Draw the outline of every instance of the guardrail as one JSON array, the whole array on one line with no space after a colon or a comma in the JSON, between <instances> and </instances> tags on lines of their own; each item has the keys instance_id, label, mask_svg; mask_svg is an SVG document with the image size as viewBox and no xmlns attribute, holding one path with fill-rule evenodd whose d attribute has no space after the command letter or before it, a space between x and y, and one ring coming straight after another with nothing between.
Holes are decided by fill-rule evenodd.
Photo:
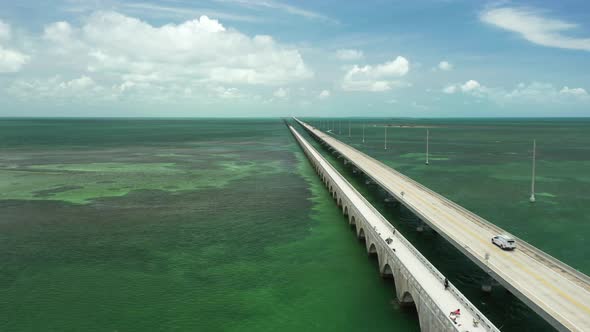
<instances>
[{"instance_id":1,"label":"guardrail","mask_svg":"<svg viewBox=\"0 0 590 332\"><path fill-rule=\"evenodd\" d=\"M537 260L541 260L549 263L553 269L558 269L562 272L569 274L571 280L576 281L584 288L590 291L590 277L582 272L561 261L518 237L510 234L518 243L521 251L525 252L530 256L534 255ZM476 222L498 234L504 234L506 231L447 198L435 192L407 176L392 169L392 171L402 178L439 199L453 208L460 211L468 216L471 221ZM377 163L385 168L391 168L380 161L358 150L357 151L365 157ZM296 121L308 129L313 127L297 119ZM324 139L314 134L315 136L323 140Z\"/></svg>"},{"instance_id":2,"label":"guardrail","mask_svg":"<svg viewBox=\"0 0 590 332\"><path fill-rule=\"evenodd\" d=\"M381 219L383 223L404 246L439 280L444 285L445 276L425 257L392 225L381 215L379 211L354 188L342 175L340 179L354 191L362 202L377 216ZM463 304L478 321L480 325L489 331L499 332L500 330L482 313L450 282L448 289L457 300ZM425 294L433 305L433 309L446 318L446 313L434 303L433 299L425 292L423 287L416 280L412 275L415 284L420 288L420 292ZM337 174L339 173L329 162L318 153L318 158L326 164L325 166ZM312 153L308 149L300 140L294 128L290 127L295 136L302 146L307 155L312 154L312 158L314 158ZM385 241L373 228L369 227L369 232L377 233L374 237L382 240L383 244L389 249ZM447 319L444 324L456 329L458 328ZM401 265L408 271L407 267L402 261L398 259ZM332 176L327 172L329 177Z\"/></svg>"}]
</instances>

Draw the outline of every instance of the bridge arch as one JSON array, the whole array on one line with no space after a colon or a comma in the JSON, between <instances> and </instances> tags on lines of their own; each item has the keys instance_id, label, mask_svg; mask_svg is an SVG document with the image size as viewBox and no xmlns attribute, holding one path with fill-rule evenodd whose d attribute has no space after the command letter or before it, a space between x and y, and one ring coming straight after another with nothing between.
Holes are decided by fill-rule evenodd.
<instances>
[{"instance_id":1,"label":"bridge arch","mask_svg":"<svg viewBox=\"0 0 590 332\"><path fill-rule=\"evenodd\" d=\"M374 243L371 243L368 249L368 253L370 256L377 255L377 251L376 247Z\"/></svg>"},{"instance_id":2,"label":"bridge arch","mask_svg":"<svg viewBox=\"0 0 590 332\"><path fill-rule=\"evenodd\" d=\"M413 304L415 303L412 295L409 291L405 291L400 298L400 303L404 305L408 305Z\"/></svg>"},{"instance_id":3,"label":"bridge arch","mask_svg":"<svg viewBox=\"0 0 590 332\"><path fill-rule=\"evenodd\" d=\"M338 205L339 207L342 206L342 200L339 196L338 201Z\"/></svg>"},{"instance_id":4,"label":"bridge arch","mask_svg":"<svg viewBox=\"0 0 590 332\"><path fill-rule=\"evenodd\" d=\"M383 267L381 271L380 270L382 278L393 279L394 277L393 270L388 262Z\"/></svg>"},{"instance_id":5,"label":"bridge arch","mask_svg":"<svg viewBox=\"0 0 590 332\"><path fill-rule=\"evenodd\" d=\"M349 224L352 225L356 225L356 221L355 216L351 215L349 219Z\"/></svg>"},{"instance_id":6,"label":"bridge arch","mask_svg":"<svg viewBox=\"0 0 590 332\"><path fill-rule=\"evenodd\" d=\"M343 210L344 216L348 216L349 215L348 206L344 206L344 212Z\"/></svg>"},{"instance_id":7,"label":"bridge arch","mask_svg":"<svg viewBox=\"0 0 590 332\"><path fill-rule=\"evenodd\" d=\"M365 233L363 228L360 228L359 232L358 233L358 237L359 239L364 241L365 239Z\"/></svg>"}]
</instances>

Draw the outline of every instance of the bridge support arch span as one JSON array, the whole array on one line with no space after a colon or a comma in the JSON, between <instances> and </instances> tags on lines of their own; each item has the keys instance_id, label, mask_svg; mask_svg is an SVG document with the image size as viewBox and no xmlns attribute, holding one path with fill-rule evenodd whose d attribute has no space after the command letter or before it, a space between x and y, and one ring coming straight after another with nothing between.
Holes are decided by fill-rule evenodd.
<instances>
[{"instance_id":1,"label":"bridge support arch span","mask_svg":"<svg viewBox=\"0 0 590 332\"><path fill-rule=\"evenodd\" d=\"M348 222L355 227L357 237L364 242L365 248L369 254L377 256L379 271L383 277L394 278L396 299L403 305L415 305L418 314L420 329L424 332L445 331L461 331L458 326L452 323L448 316L447 306L441 304L442 298L454 309L461 308L465 313L462 317L466 323L477 317L481 323L478 328L469 326L469 332L486 331L495 332L499 331L459 293L456 289L452 288L453 292L445 291L442 285L444 276L437 270L371 205L308 143L291 127L291 130L309 159L314 165L319 166L316 170L321 177L326 179L326 185L338 206L342 209L343 214L348 216Z\"/></svg>"}]
</instances>

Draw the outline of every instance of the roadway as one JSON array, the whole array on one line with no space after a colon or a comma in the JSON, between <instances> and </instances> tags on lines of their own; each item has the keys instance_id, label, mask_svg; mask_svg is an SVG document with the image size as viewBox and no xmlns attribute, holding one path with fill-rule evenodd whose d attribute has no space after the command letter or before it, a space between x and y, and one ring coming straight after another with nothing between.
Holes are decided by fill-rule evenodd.
<instances>
[{"instance_id":1,"label":"roadway","mask_svg":"<svg viewBox=\"0 0 590 332\"><path fill-rule=\"evenodd\" d=\"M396 256L426 293L432 303L439 308L445 325L456 331L500 331L482 315L454 286L450 285L449 289L445 290L443 284L444 276L401 235L342 175L294 129L290 126L291 131L302 147L310 153L312 158L318 161L321 168L325 170L328 176L369 224L365 231L369 233L367 239L377 238L379 245L388 247L387 254ZM462 313L456 324L452 324L448 316L450 312L459 309ZM471 323L475 320L479 321L480 325L476 327ZM391 243L386 243L387 238L394 239ZM386 260L386 256L380 259ZM420 294L413 294L414 297Z\"/></svg>"},{"instance_id":2,"label":"roadway","mask_svg":"<svg viewBox=\"0 0 590 332\"><path fill-rule=\"evenodd\" d=\"M420 218L486 271L560 331L590 331L590 278L529 244L517 238L517 249L513 251L503 251L491 243L491 237L500 234L507 234L507 232L396 171L390 167L307 124L295 119L312 134L330 146L417 215ZM487 263L485 258L486 252L490 254Z\"/></svg>"}]
</instances>

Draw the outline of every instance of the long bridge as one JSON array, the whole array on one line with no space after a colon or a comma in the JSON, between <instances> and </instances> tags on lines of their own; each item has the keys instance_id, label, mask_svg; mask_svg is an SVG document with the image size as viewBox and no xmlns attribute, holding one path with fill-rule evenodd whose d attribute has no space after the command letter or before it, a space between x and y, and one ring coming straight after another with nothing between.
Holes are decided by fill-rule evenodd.
<instances>
[{"instance_id":1,"label":"long bridge","mask_svg":"<svg viewBox=\"0 0 590 332\"><path fill-rule=\"evenodd\" d=\"M520 239L515 237L518 246L516 250L508 252L499 249L490 242L492 237L501 234L506 234L506 231L429 189L388 166L308 124L299 120L294 119L319 141L335 151L371 179L474 262L558 330L563 331L590 331L590 278L582 273Z\"/></svg>"},{"instance_id":2,"label":"long bridge","mask_svg":"<svg viewBox=\"0 0 590 332\"><path fill-rule=\"evenodd\" d=\"M368 253L377 256L380 273L385 277L390 277L394 279L397 297L401 305L414 303L417 310L421 332L456 331L499 331L490 321L451 284L445 289L445 277L408 241L318 152L290 125L291 131L322 180L351 224L354 225L358 237L364 240ZM460 316L450 316L451 312L460 309Z\"/></svg>"}]
</instances>

